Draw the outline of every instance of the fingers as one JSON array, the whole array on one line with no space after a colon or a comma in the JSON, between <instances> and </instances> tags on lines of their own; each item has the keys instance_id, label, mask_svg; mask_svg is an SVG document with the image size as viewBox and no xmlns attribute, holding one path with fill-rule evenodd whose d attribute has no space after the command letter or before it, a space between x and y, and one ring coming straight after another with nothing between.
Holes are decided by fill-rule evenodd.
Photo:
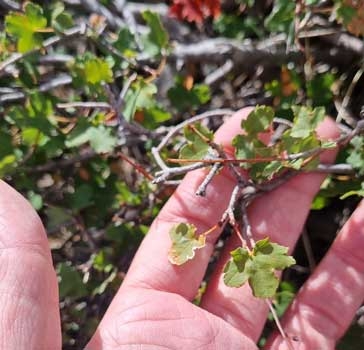
<instances>
[{"instance_id":1,"label":"fingers","mask_svg":"<svg viewBox=\"0 0 364 350\"><path fill-rule=\"evenodd\" d=\"M248 213L255 241L269 236L272 241L293 248L300 234L309 211L312 200L319 188L324 176L317 174L305 174L296 177L277 189L255 200L249 208ZM234 235L230 240L225 248L214 275L208 287L202 302L202 306L211 312L221 317L253 339L258 339L266 319L267 311L267 304L261 300L253 297L249 286L245 285L239 289L227 287L222 280L222 271L230 256L229 252L239 246L239 242ZM331 120L327 119L317 130L321 138L333 138L337 136L337 129ZM326 162L333 161L336 152L329 151L322 155L321 161Z\"/></svg>"},{"instance_id":2,"label":"fingers","mask_svg":"<svg viewBox=\"0 0 364 350\"><path fill-rule=\"evenodd\" d=\"M0 180L0 302L1 306L0 329L0 349L23 349L36 350L61 349L61 334L58 307L58 287L46 236L42 225L38 216L24 198L5 183Z\"/></svg>"},{"instance_id":3,"label":"fingers","mask_svg":"<svg viewBox=\"0 0 364 350\"><path fill-rule=\"evenodd\" d=\"M361 250L364 245L364 202L362 202L345 225L333 244L331 248L314 273L299 292L295 300L285 314L283 321L283 328L291 339L295 349L305 350L312 349L334 349L336 341L342 336L350 324L355 313L362 302L364 293L364 258ZM276 335L269 340L269 349L286 349L287 346L280 336Z\"/></svg>"},{"instance_id":4,"label":"fingers","mask_svg":"<svg viewBox=\"0 0 364 350\"><path fill-rule=\"evenodd\" d=\"M199 197L194 194L206 175L206 170L197 170L188 174L168 202L161 211L139 249L123 284L124 287L132 286L134 287L155 289L179 294L190 300L195 296L204 274L217 237L220 233L220 229L209 235L206 247L196 252L194 259L181 266L175 266L168 262L167 258L171 243L169 232L174 223L187 222L196 225L198 233L202 233L217 223L227 206L232 191L236 181L228 171L224 170L216 177L208 187L206 197ZM251 109L244 109L236 114L217 131L215 141L224 145L231 144L231 140L240 129L241 119L246 117Z\"/></svg>"}]
</instances>

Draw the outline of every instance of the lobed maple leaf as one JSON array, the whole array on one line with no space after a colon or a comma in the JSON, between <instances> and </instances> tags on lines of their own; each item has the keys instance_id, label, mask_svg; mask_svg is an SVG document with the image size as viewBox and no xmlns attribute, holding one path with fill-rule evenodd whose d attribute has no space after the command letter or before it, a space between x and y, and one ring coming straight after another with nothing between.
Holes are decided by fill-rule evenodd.
<instances>
[{"instance_id":1,"label":"lobed maple leaf","mask_svg":"<svg viewBox=\"0 0 364 350\"><path fill-rule=\"evenodd\" d=\"M205 18L211 16L215 18L219 16L221 11L220 6L220 0L173 0L170 9L170 15L177 18L181 20L186 20L190 22L201 23L203 22Z\"/></svg>"}]
</instances>

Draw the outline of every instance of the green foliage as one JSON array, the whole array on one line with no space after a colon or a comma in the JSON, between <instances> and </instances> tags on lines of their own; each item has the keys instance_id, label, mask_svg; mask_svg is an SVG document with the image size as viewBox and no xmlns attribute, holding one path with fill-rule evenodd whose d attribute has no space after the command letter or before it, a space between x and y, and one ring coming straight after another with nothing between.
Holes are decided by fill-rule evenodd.
<instances>
[{"instance_id":1,"label":"green foliage","mask_svg":"<svg viewBox=\"0 0 364 350\"><path fill-rule=\"evenodd\" d=\"M204 235L200 235L196 236L196 228L193 224L180 223L173 226L169 232L172 243L172 246L169 253L169 258L170 262L176 265L181 265L192 259L195 255L195 251L204 247L206 242Z\"/></svg>"},{"instance_id":2,"label":"green foliage","mask_svg":"<svg viewBox=\"0 0 364 350\"><path fill-rule=\"evenodd\" d=\"M43 39L42 32L47 26L47 19L44 17L42 8L39 6L28 1L25 6L25 13L11 13L6 16L5 23L5 27L7 32L14 37L17 41L17 48L19 52L25 52L33 49L41 45Z\"/></svg>"},{"instance_id":3,"label":"green foliage","mask_svg":"<svg viewBox=\"0 0 364 350\"><path fill-rule=\"evenodd\" d=\"M250 16L245 17L244 19L236 15L232 15L222 14L218 18L214 20L213 26L215 31L220 35L224 37L239 39L243 39L250 36L254 35L258 37L262 37L264 33L259 21L256 17Z\"/></svg>"},{"instance_id":4,"label":"green foliage","mask_svg":"<svg viewBox=\"0 0 364 350\"><path fill-rule=\"evenodd\" d=\"M184 85L181 77L178 77L174 86L168 90L168 97L175 108L180 111L195 109L200 106L206 103L210 100L211 96L210 89L207 85L201 84L195 84L191 89L187 89Z\"/></svg>"},{"instance_id":5,"label":"green foliage","mask_svg":"<svg viewBox=\"0 0 364 350\"><path fill-rule=\"evenodd\" d=\"M196 123L193 128L187 125L184 129L184 135L186 139L187 143L182 147L179 153L179 158L182 159L197 160L201 160L205 158L208 154L209 150L209 145L206 141L213 141L213 133L209 130L199 123Z\"/></svg>"},{"instance_id":6,"label":"green foliage","mask_svg":"<svg viewBox=\"0 0 364 350\"><path fill-rule=\"evenodd\" d=\"M154 84L150 83L149 84L142 80L134 83L131 88L127 93L125 100L125 104L124 115L127 121L133 120L136 110L142 110L151 108L156 105L155 100L155 95L157 91L157 87Z\"/></svg>"},{"instance_id":7,"label":"green foliage","mask_svg":"<svg viewBox=\"0 0 364 350\"><path fill-rule=\"evenodd\" d=\"M294 114L294 118L292 130L290 132L290 136L294 138L306 138L314 133L316 128L320 122L322 122L325 116L325 112L324 108L316 108L312 110L302 106L291 106Z\"/></svg>"},{"instance_id":8,"label":"green foliage","mask_svg":"<svg viewBox=\"0 0 364 350\"><path fill-rule=\"evenodd\" d=\"M273 8L269 16L265 20L265 25L268 30L272 32L285 32L291 34L293 30L294 26L294 18L295 2L283 0L275 0Z\"/></svg>"},{"instance_id":9,"label":"green foliage","mask_svg":"<svg viewBox=\"0 0 364 350\"><path fill-rule=\"evenodd\" d=\"M254 138L258 136L258 134L267 131L273 121L274 116L274 112L272 108L265 106L257 106L249 115L246 120L243 120L241 124L242 128L247 132L249 138Z\"/></svg>"},{"instance_id":10,"label":"green foliage","mask_svg":"<svg viewBox=\"0 0 364 350\"><path fill-rule=\"evenodd\" d=\"M160 17L156 14L148 10L148 11L143 12L142 16L146 23L149 27L150 31L144 38L144 46L145 52L152 56L159 55L163 55L164 51L168 46L168 35L161 22Z\"/></svg>"},{"instance_id":11,"label":"green foliage","mask_svg":"<svg viewBox=\"0 0 364 350\"><path fill-rule=\"evenodd\" d=\"M168 32L157 14L147 11L142 14L132 13L136 20L135 26L114 10L113 0L98 1L110 10L117 23L85 7L85 1L76 6L68 2L52 1L22 2L21 12L2 10L3 30L0 34L0 175L24 195L39 213L46 227L59 280L63 320L64 349L72 349L75 343L82 347L90 337L108 300L114 295L140 242L171 191L170 187L157 188L139 174L151 172L150 149L159 142L168 128L200 112L221 107L236 108L265 100L273 107L257 107L242 124L242 130L232 142L242 166L249 174L251 183L259 188L292 170L302 171L316 169L320 157L310 157L311 151L336 147L333 141L321 142L314 131L325 115L335 113L335 102L342 101L353 73L360 65L356 53L325 40L325 46L338 55L318 55L322 29L362 35L361 2L334 1L331 13L323 12L319 0L305 0L299 14L295 12L297 2L276 0L265 6L253 0L236 0L234 6L223 8L220 16L198 25L181 26L168 20ZM276 271L294 262L284 247L262 241L251 253L243 247L233 252L225 276L233 286L248 280L255 294L262 297L274 295L277 287ZM337 162L352 165L355 175L333 175L326 180L311 207L316 210L326 209L340 197L347 203L356 202L348 196L364 196L364 143L362 135L358 135L340 152ZM187 160L182 164L218 156L211 146L212 132L200 124L184 128L184 135L170 141L162 156ZM186 223L177 225L171 229L172 248L169 260L178 265L188 261L205 245L206 233L198 235L194 226ZM215 74L227 56L219 52L216 58L206 55L190 56L190 50L176 56L174 42L196 48L202 40L216 38L232 52L234 67L224 79L210 85L203 83L210 74ZM274 302L280 316L295 293L281 285ZM275 116L294 124L267 146L268 137L277 131ZM297 39L294 26L300 22L300 35L316 33L316 24L311 21L318 16L328 25L318 30L318 36ZM253 66L237 59L234 54L252 43ZM356 118L360 99L360 83L352 92L351 103L346 107ZM213 129L221 122L212 117L208 122ZM296 46L298 41L307 48L304 56ZM287 34L285 39L276 41L275 33ZM293 157L304 152L302 157Z\"/></svg>"},{"instance_id":12,"label":"green foliage","mask_svg":"<svg viewBox=\"0 0 364 350\"><path fill-rule=\"evenodd\" d=\"M349 152L349 154L346 160L346 162L352 166L358 173L360 175L364 175L364 137L362 136L357 136L352 139L350 143L352 147L351 148Z\"/></svg>"},{"instance_id":13,"label":"green foliage","mask_svg":"<svg viewBox=\"0 0 364 350\"><path fill-rule=\"evenodd\" d=\"M337 1L336 0L337 5L336 12L337 17L341 19L345 25L351 24L350 23L353 19L357 13L356 9L352 6L350 6L343 1L341 0Z\"/></svg>"},{"instance_id":14,"label":"green foliage","mask_svg":"<svg viewBox=\"0 0 364 350\"><path fill-rule=\"evenodd\" d=\"M65 263L60 263L57 267L57 272L59 283L59 294L61 298L68 296L72 296L75 298L80 298L86 296L88 292L86 287L82 280L80 273L73 267L69 264Z\"/></svg>"},{"instance_id":15,"label":"green foliage","mask_svg":"<svg viewBox=\"0 0 364 350\"><path fill-rule=\"evenodd\" d=\"M111 68L108 63L104 60L95 57L95 58L90 59L85 62L84 72L86 79L86 81L91 83L92 84L98 84L104 82L111 82L113 79L113 74Z\"/></svg>"},{"instance_id":16,"label":"green foliage","mask_svg":"<svg viewBox=\"0 0 364 350\"><path fill-rule=\"evenodd\" d=\"M112 151L116 145L117 141L117 138L111 134L112 129L104 126L105 125L91 126L85 121L81 121L72 131L68 136L65 142L65 146L69 148L73 148L78 147L88 142L95 152L100 153L106 153Z\"/></svg>"},{"instance_id":17,"label":"green foliage","mask_svg":"<svg viewBox=\"0 0 364 350\"><path fill-rule=\"evenodd\" d=\"M231 257L224 269L224 281L226 285L233 287L239 287L248 281L254 296L261 298L270 298L274 296L277 290L279 284L279 280L274 271L283 269L296 263L292 257L287 256L288 248L279 245L275 243L271 243L268 238L256 242L252 253L246 248L240 247L231 252Z\"/></svg>"},{"instance_id":18,"label":"green foliage","mask_svg":"<svg viewBox=\"0 0 364 350\"><path fill-rule=\"evenodd\" d=\"M261 134L271 130L274 116L274 111L271 107L257 106L249 115L246 120L242 120L242 127L246 134L242 135L238 135L233 139L232 144L235 148L235 156L240 161L243 168L248 169L252 179L259 182L263 182L271 179L278 173L289 168L299 170L304 166L314 168L317 164L317 159L312 159L306 165L304 159L310 156L310 151L319 148L330 148L335 147L335 142L320 142L317 137L315 130L318 124L324 120L325 112L322 107L313 109L301 106L292 106L291 109L294 116L292 128L287 129L277 141L272 145L268 145L259 139ZM287 154L292 156L303 152L307 152L306 156L291 159L287 158Z\"/></svg>"}]
</instances>

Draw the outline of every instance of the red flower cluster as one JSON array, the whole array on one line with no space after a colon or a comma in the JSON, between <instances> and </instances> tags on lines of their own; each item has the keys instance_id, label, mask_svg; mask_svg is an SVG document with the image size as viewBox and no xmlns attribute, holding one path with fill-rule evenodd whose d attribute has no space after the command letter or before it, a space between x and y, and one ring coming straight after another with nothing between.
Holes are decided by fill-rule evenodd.
<instances>
[{"instance_id":1,"label":"red flower cluster","mask_svg":"<svg viewBox=\"0 0 364 350\"><path fill-rule=\"evenodd\" d=\"M212 16L214 18L218 17L220 13L220 0L173 0L172 4L170 8L170 13L172 16L181 20L186 20L190 22L201 23L203 22L205 18Z\"/></svg>"}]
</instances>

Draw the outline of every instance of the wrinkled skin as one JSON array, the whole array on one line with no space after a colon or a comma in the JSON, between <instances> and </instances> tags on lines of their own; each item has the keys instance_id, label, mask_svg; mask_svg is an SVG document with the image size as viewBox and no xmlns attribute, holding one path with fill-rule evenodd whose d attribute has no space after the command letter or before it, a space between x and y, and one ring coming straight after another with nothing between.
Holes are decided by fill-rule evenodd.
<instances>
[{"instance_id":1,"label":"wrinkled skin","mask_svg":"<svg viewBox=\"0 0 364 350\"><path fill-rule=\"evenodd\" d=\"M229 251L239 244L235 236L229 239L202 300L201 308L191 303L203 278L214 244L220 232L211 233L207 246L197 252L195 259L180 267L171 265L166 259L170 245L168 232L172 224L178 222L189 222L195 224L200 233L215 224L227 206L235 180L227 170L213 180L204 199L193 195L205 173L202 169L188 174L156 219L136 255L126 278L95 333L87 346L89 350L143 349L257 349L255 344L262 330L268 311L266 301L255 299L247 285L237 289L225 287L221 279L221 271L229 256ZM61 337L57 283L45 232L40 220L25 199L2 181L0 187L0 296L1 300L0 327L0 349L15 350L61 350ZM283 340L280 334L272 334L268 342L267 349L334 349L335 343L344 333L363 298L364 286L364 260L359 249L364 243L364 204L361 204L341 231L328 253L309 280L302 288L281 322L290 340ZM300 234L313 198L324 178L321 174L300 175L273 191L257 199L249 208L249 214L255 240L268 236L274 241L293 248ZM228 146L233 136L240 128L240 122L250 111L245 108L226 122L216 134L216 140L225 146L228 152L232 151ZM327 119L317 130L321 138L334 138L338 134L335 125ZM321 158L321 162L331 162L335 156L335 151L327 151Z\"/></svg>"}]
</instances>

